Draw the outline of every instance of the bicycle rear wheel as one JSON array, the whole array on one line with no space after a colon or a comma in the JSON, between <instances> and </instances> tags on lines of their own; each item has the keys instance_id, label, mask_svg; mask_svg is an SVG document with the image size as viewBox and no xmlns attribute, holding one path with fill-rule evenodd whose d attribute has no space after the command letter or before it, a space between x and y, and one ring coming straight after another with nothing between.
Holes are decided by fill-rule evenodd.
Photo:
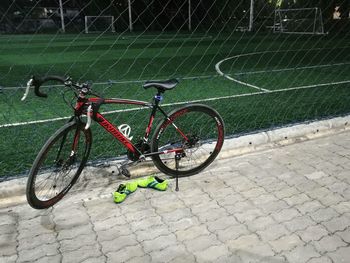
<instances>
[{"instance_id":1,"label":"bicycle rear wheel","mask_svg":"<svg viewBox=\"0 0 350 263\"><path fill-rule=\"evenodd\" d=\"M180 176L178 177L189 176L198 173L212 163L219 153L222 147L224 140L224 123L220 115L213 109L208 106L199 104L193 104L178 109L170 113L168 118L158 125L152 139L152 152L162 152L161 154L152 156L153 161L157 168L164 173L173 176ZM178 161L174 158L177 154Z\"/></svg>"},{"instance_id":2,"label":"bicycle rear wheel","mask_svg":"<svg viewBox=\"0 0 350 263\"><path fill-rule=\"evenodd\" d=\"M87 161L91 146L92 140L91 129L85 130L83 123L74 121L66 124L52 135L43 147L37 156L30 171L27 183L26 194L28 203L34 208L39 209L49 208L58 202L67 193L77 180Z\"/></svg>"}]
</instances>

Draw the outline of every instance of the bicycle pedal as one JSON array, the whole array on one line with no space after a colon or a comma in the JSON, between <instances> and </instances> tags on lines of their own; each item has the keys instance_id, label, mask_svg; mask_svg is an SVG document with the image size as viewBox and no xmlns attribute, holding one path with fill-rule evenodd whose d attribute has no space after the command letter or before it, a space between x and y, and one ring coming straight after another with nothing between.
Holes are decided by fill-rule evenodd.
<instances>
[{"instance_id":1,"label":"bicycle pedal","mask_svg":"<svg viewBox=\"0 0 350 263\"><path fill-rule=\"evenodd\" d=\"M125 176L126 177L130 178L131 176L131 175L128 169L124 167L121 167L119 171L120 174Z\"/></svg>"}]
</instances>

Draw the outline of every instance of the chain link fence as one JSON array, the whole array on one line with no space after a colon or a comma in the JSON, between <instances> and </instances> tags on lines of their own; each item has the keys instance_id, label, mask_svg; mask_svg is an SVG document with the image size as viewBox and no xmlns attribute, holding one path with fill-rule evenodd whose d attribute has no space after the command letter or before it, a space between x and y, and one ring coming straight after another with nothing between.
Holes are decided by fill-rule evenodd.
<instances>
[{"instance_id":1,"label":"chain link fence","mask_svg":"<svg viewBox=\"0 0 350 263\"><path fill-rule=\"evenodd\" d=\"M326 2L319 6L299 2L301 6L280 6L272 1L254 1L254 15L250 15L251 1L158 1L76 1L62 1L62 10L55 1L3 1L0 5L0 113L1 156L0 163L0 180L26 175L36 155L49 136L69 119L72 113L70 103L73 95L54 83L43 88L50 96L46 99L35 97L31 89L28 100L21 102L26 83L32 75L54 75L70 76L75 80L93 82L93 91L102 96L151 101L155 91L142 89L142 83L148 80L180 79L180 83L175 90L166 92L163 103L165 110L170 111L186 103L197 102L212 106L221 114L226 124L226 135L232 137L287 125L350 114L349 88L350 84L350 71L349 18L343 14L340 19L333 19L335 7ZM312 34L288 29L288 35L281 28L281 23L275 21L275 9L286 8L318 8L323 16L324 34ZM122 105L101 108L116 125L127 124L131 126L133 141L142 137L148 120L149 110ZM93 125L94 142L90 159L94 161L108 160L126 154L122 147L99 127ZM95 33L86 34L86 27L94 27ZM85 16L93 17L86 24ZM285 15L282 20L294 19ZM309 23L320 23L309 18ZM299 23L294 20L287 25ZM62 28L62 14L65 22ZM102 17L110 17L101 21ZM161 120L159 115L156 123Z\"/></svg>"}]
</instances>

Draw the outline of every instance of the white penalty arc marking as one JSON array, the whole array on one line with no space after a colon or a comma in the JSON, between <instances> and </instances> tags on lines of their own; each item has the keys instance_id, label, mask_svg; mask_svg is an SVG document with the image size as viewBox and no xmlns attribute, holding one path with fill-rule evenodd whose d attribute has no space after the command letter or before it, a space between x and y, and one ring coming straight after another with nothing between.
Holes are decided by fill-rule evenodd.
<instances>
[{"instance_id":1,"label":"white penalty arc marking","mask_svg":"<svg viewBox=\"0 0 350 263\"><path fill-rule=\"evenodd\" d=\"M272 51L272 50L247 53L234 56L226 58L218 62L215 66L217 73L221 76L225 77L225 78L240 84L246 86L265 92L274 92L277 90L272 90L264 89L246 82L241 81L230 76L221 71L220 67L222 63L226 62L226 61L243 57L262 54L271 53L289 52L304 51L318 51L332 49L330 48L316 48L312 49L293 49ZM306 86L305 87L314 87L319 86L334 85L338 85L338 81L333 83L329 83L321 84ZM350 46L345 46L343 47L339 47L335 49L348 49L349 47ZM348 63L338 63L340 64L335 64L338 65L344 65ZM294 87L290 89L298 89L299 87ZM339 84L349 83L345 81L346 82L342 82ZM304 86L302 86L299 88L304 88ZM291 90L289 89L283 89L286 90ZM321 65L324 66L326 65Z\"/></svg>"},{"instance_id":2,"label":"white penalty arc marking","mask_svg":"<svg viewBox=\"0 0 350 263\"><path fill-rule=\"evenodd\" d=\"M246 82L241 81L230 76L222 72L220 68L221 64L229 60L235 59L241 57L258 54L265 53L263 52L253 52L255 53L250 53L238 55L230 57L229 57L218 62L215 66L215 68L218 74L226 78L239 84L253 88L259 90L263 92L270 92L270 90L258 87L258 86L250 84Z\"/></svg>"}]
</instances>

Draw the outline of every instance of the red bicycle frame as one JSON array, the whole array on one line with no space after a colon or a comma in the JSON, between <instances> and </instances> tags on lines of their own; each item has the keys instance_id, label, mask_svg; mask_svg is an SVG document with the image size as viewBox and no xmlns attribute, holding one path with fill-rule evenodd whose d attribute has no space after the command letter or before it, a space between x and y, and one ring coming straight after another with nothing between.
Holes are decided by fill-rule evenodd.
<instances>
[{"instance_id":1,"label":"red bicycle frame","mask_svg":"<svg viewBox=\"0 0 350 263\"><path fill-rule=\"evenodd\" d=\"M178 148L159 152L154 152L145 154L138 149L123 133L103 116L99 111L100 106L106 104L116 104L135 105L152 109L148 124L143 138L143 143L147 143L151 132L156 112L158 110L164 115L167 120L166 125L172 124L175 128L182 136L187 142L189 140L185 135L173 122L173 118L169 117L160 107L159 104L162 99L161 94L157 94L154 98L154 102L150 103L142 101L114 98L106 99L96 97L92 98L87 98L79 97L77 102L75 106L75 116L80 116L83 114L88 114L87 109L91 104L93 113L92 114L92 119L100 125L115 138L123 144L125 148L126 148L136 156L139 158L142 156L145 157L156 155L164 154L173 152L178 153L184 152L182 148Z\"/></svg>"}]
</instances>

